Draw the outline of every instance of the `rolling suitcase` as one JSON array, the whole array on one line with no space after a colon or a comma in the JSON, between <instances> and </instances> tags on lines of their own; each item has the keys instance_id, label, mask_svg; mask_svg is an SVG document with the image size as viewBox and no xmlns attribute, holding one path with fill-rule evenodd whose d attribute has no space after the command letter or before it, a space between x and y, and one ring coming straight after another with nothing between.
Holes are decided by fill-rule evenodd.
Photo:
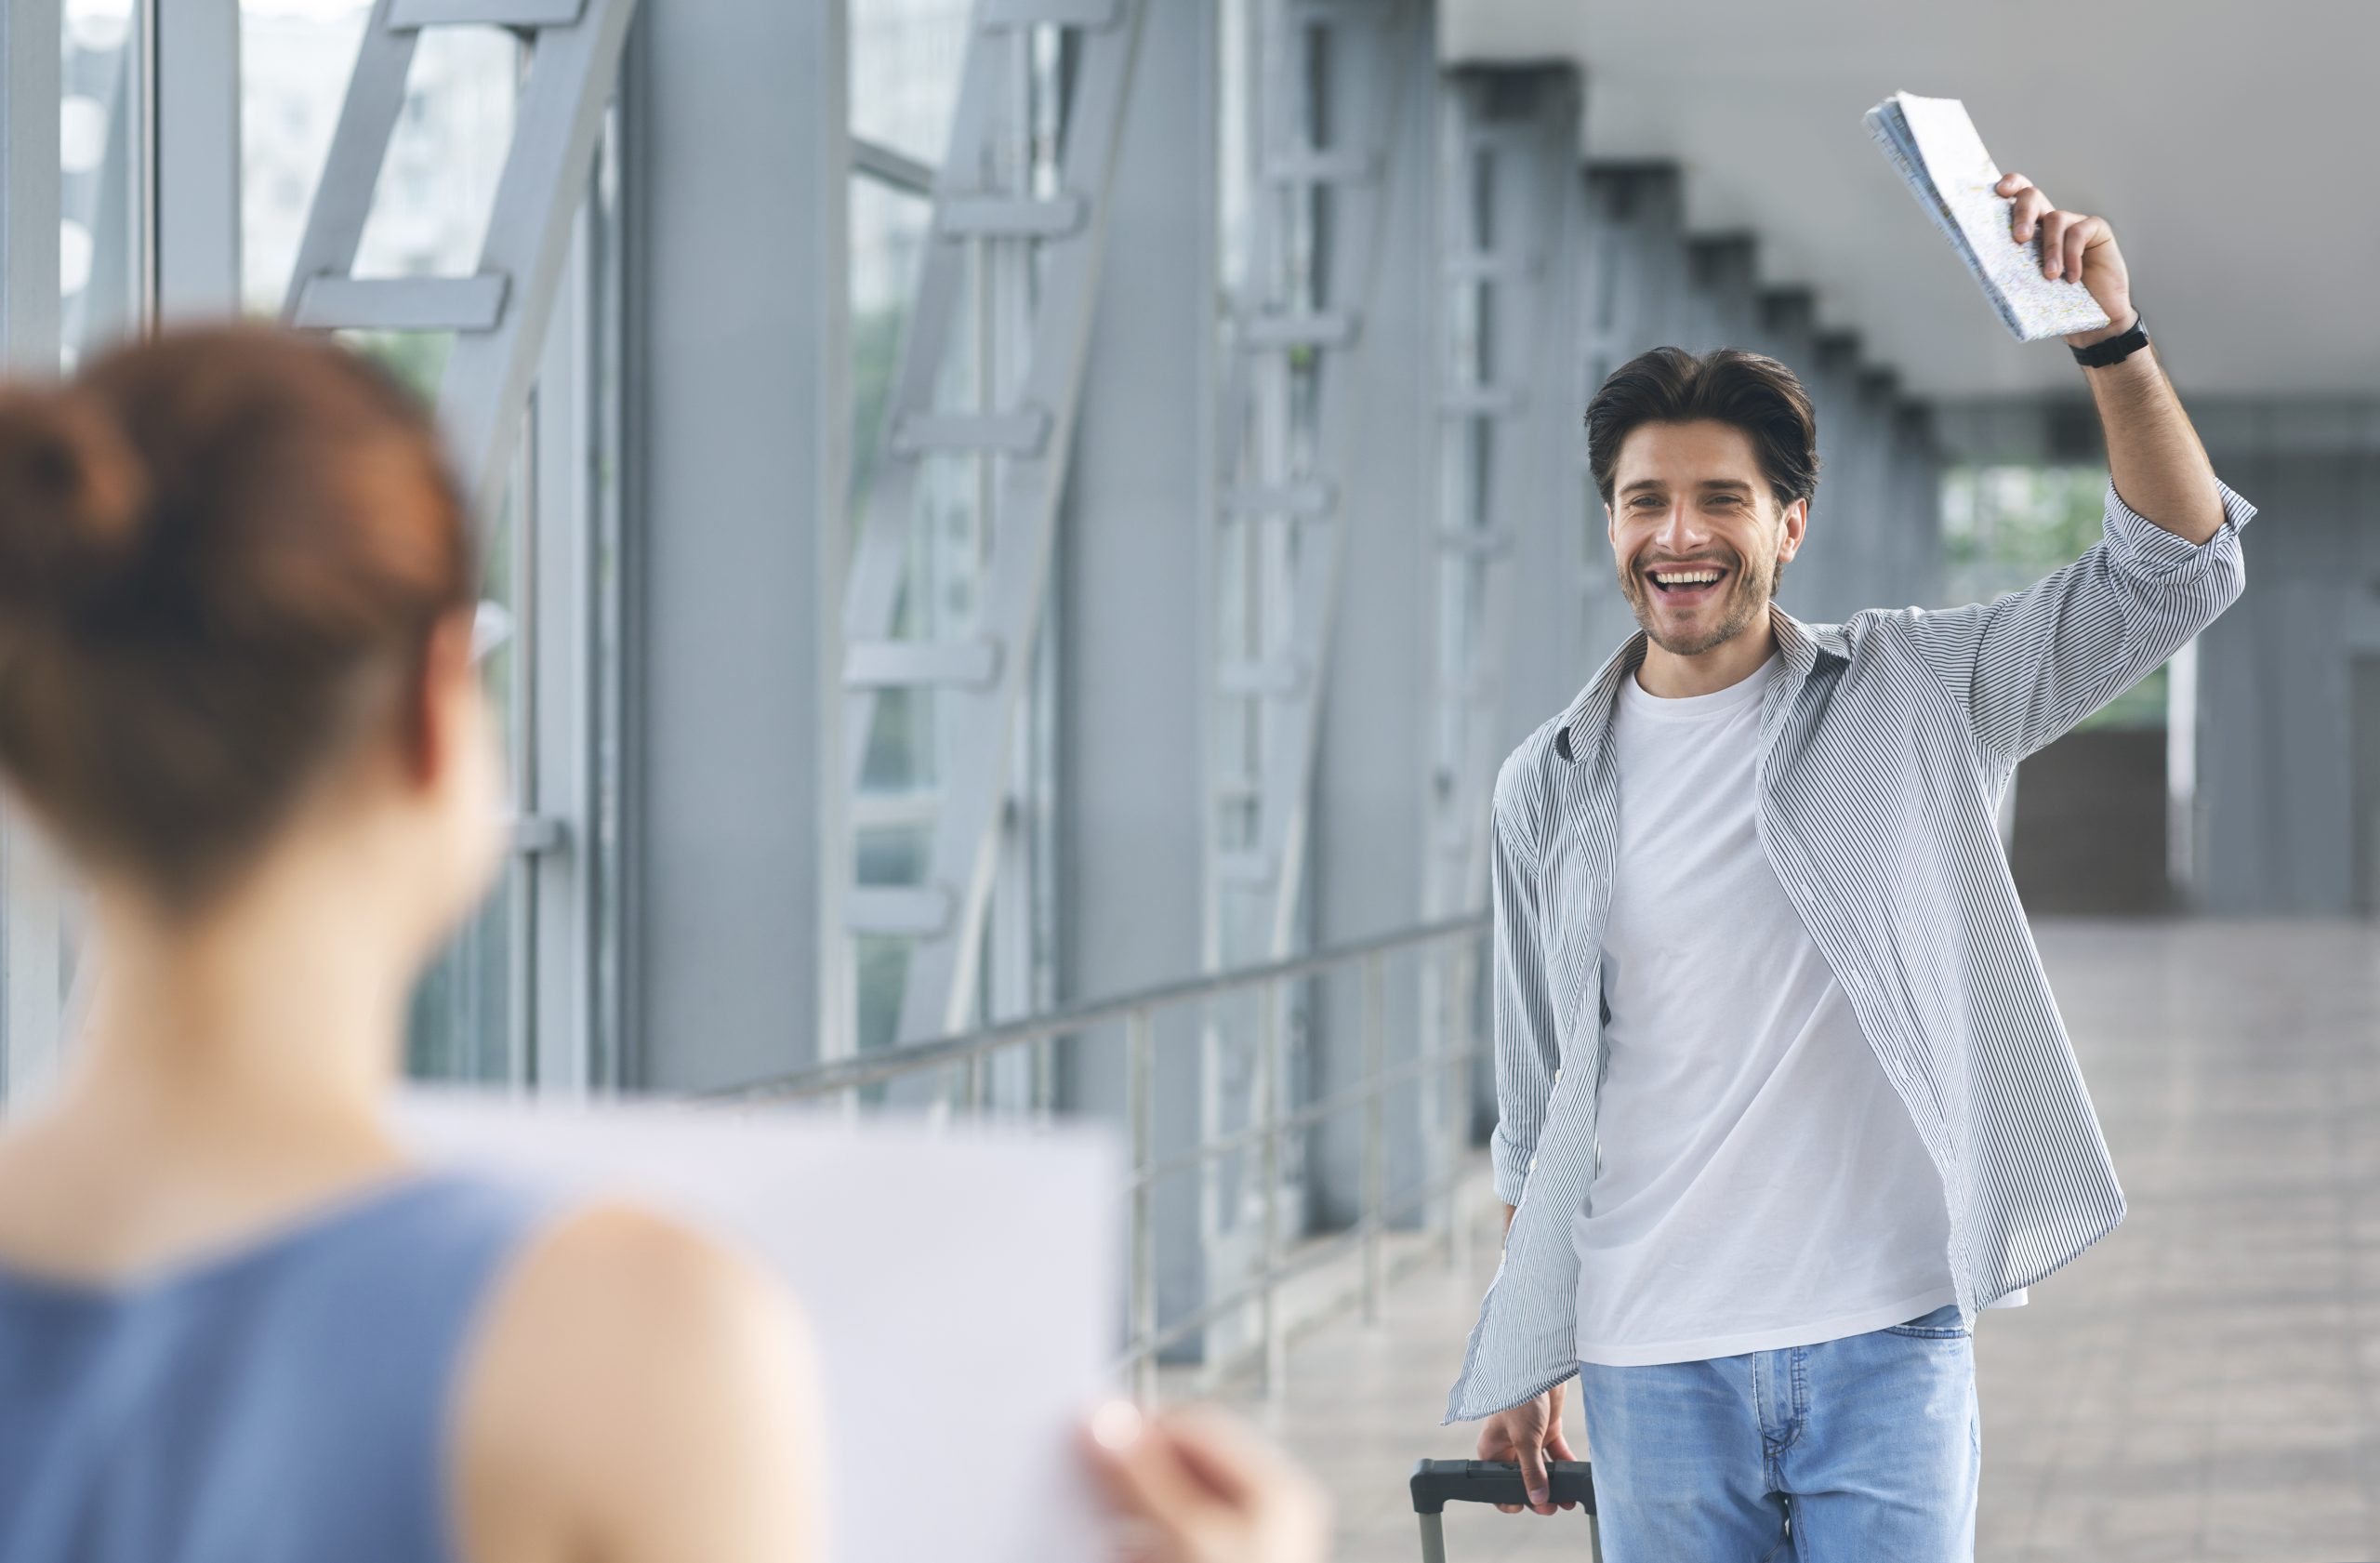
<instances>
[{"instance_id":1,"label":"rolling suitcase","mask_svg":"<svg viewBox=\"0 0 2380 1563\"><path fill-rule=\"evenodd\" d=\"M1413 1505L1421 1528L1423 1563L1447 1563L1443 1533L1443 1510L1447 1503L1526 1503L1526 1494L1517 1465L1510 1463L1424 1459L1416 1464L1409 1484ZM1587 1520L1590 1560L1602 1563L1590 1462L1556 1461L1548 1467L1553 1502L1578 1502Z\"/></svg>"}]
</instances>

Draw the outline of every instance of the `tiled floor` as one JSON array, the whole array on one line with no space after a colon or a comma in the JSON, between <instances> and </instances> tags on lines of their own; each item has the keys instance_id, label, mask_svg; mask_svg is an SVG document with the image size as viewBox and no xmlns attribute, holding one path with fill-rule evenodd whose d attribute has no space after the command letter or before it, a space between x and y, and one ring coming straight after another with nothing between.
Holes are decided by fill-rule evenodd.
<instances>
[{"instance_id":1,"label":"tiled floor","mask_svg":"<svg viewBox=\"0 0 2380 1563\"><path fill-rule=\"evenodd\" d=\"M2171 1563L2216 1558L2308 1563L2380 1558L2380 931L2355 923L2045 925L2042 946L2132 1205L2123 1227L2034 1293L2030 1307L1987 1315L1977 1341L1987 1450L1977 1554L1989 1563ZM1469 1275L1420 1270L1393 1290L1382 1326L1338 1321L1296 1343L1286 1405L1250 1409L1328 1482L1339 1504L1342 1563L1410 1563L1420 1553L1402 1478L1419 1455L1468 1456L1476 1428L1435 1425L1495 1246L1486 1226ZM1585 1557L1581 1522L1459 1508L1448 1516L1448 1554L1454 1563Z\"/></svg>"}]
</instances>

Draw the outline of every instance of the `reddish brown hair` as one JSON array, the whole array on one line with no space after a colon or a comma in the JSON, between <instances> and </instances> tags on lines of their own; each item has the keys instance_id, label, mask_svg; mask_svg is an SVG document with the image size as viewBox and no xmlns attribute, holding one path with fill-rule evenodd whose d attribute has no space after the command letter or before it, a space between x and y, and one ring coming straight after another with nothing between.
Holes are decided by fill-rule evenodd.
<instances>
[{"instance_id":1,"label":"reddish brown hair","mask_svg":"<svg viewBox=\"0 0 2380 1563\"><path fill-rule=\"evenodd\" d=\"M1738 427L1749 436L1761 470L1780 507L1814 497L1819 468L1813 405L1796 376L1778 360L1736 349L1719 349L1699 357L1676 347L1659 347L1631 360L1610 375L1590 404L1585 417L1592 473L1605 505L1612 504L1617 460L1627 435L1645 423L1713 420Z\"/></svg>"},{"instance_id":2,"label":"reddish brown hair","mask_svg":"<svg viewBox=\"0 0 2380 1563\"><path fill-rule=\"evenodd\" d=\"M427 410L389 375L335 342L258 326L178 331L108 352L68 385L0 390L0 768L72 850L90 863L133 873L178 907L195 904L263 844L309 783L395 713L390 692L408 687L435 623L470 601L472 574L465 515Z\"/></svg>"}]
</instances>

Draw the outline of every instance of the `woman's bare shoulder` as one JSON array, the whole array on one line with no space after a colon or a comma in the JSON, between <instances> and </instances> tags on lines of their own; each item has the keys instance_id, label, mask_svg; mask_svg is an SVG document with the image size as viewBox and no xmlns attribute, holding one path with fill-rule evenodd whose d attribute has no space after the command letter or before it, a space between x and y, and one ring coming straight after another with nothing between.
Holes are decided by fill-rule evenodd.
<instances>
[{"instance_id":1,"label":"woman's bare shoulder","mask_svg":"<svg viewBox=\"0 0 2380 1563\"><path fill-rule=\"evenodd\" d=\"M819 1556L817 1399L809 1337L789 1295L748 1259L695 1229L638 1206L605 1202L570 1213L533 1244L494 1298L466 1371L459 1424L459 1503L470 1558L559 1556L586 1546L628 1563L651 1557L806 1558Z\"/></svg>"}]
</instances>

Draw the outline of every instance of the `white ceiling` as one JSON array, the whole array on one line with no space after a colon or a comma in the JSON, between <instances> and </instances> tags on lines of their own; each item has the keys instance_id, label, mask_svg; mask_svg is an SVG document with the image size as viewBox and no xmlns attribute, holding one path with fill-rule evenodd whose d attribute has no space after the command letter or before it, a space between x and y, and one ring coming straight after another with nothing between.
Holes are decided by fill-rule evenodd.
<instances>
[{"instance_id":1,"label":"white ceiling","mask_svg":"<svg viewBox=\"0 0 2380 1563\"><path fill-rule=\"evenodd\" d=\"M2058 343L2016 344L1862 128L1862 112L1895 90L1963 99L2001 168L2027 173L2060 205L2106 215L2116 229L2144 312L2182 390L2261 394L2380 391L2380 4L2366 0L1442 0L1441 39L1449 60L1571 60L1586 72L1586 148L1593 158L1674 160L1682 169L1691 227L1747 229L1760 235L1763 281L1813 285L1825 320L1859 330L1871 358L1895 366L1920 393L1960 395L2078 390L2078 373Z\"/></svg>"}]
</instances>

